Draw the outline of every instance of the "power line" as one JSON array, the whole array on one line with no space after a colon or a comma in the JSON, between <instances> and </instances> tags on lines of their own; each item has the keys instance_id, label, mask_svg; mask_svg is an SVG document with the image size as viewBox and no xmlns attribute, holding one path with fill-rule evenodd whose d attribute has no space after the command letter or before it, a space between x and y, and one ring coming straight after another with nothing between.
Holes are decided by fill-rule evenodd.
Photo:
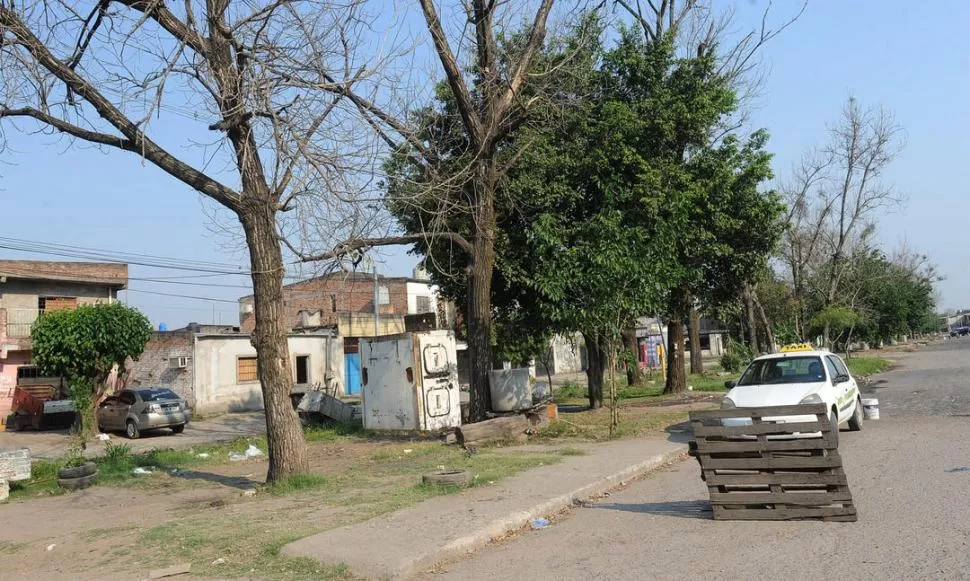
<instances>
[{"instance_id":1,"label":"power line","mask_svg":"<svg viewBox=\"0 0 970 581\"><path fill-rule=\"evenodd\" d=\"M138 293L187 299L226 303L238 304L238 301L233 300L208 297L204 297L154 291L150 291L139 289L132 289L130 288L125 291Z\"/></svg>"}]
</instances>

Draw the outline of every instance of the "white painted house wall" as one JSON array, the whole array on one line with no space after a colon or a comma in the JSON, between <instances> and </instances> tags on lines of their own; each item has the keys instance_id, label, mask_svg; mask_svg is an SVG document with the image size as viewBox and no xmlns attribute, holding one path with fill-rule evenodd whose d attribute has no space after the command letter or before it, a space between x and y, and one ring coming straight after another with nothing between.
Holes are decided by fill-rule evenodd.
<instances>
[{"instance_id":1,"label":"white painted house wall","mask_svg":"<svg viewBox=\"0 0 970 581\"><path fill-rule=\"evenodd\" d=\"M260 382L239 382L237 375L237 360L241 357L256 357L256 352L247 335L197 335L195 341L193 367L196 411L206 413L229 411L258 410L264 408ZM291 367L295 371L296 356L309 356L309 383L323 385L334 389L339 394L343 394L344 370L342 339L338 336L330 337L324 334L292 335L288 339Z\"/></svg>"},{"instance_id":2,"label":"white painted house wall","mask_svg":"<svg viewBox=\"0 0 970 581\"><path fill-rule=\"evenodd\" d=\"M431 312L437 313L437 287L428 283L409 281L407 284L407 302L408 314L418 314L417 305L417 297L422 296L430 297Z\"/></svg>"}]
</instances>

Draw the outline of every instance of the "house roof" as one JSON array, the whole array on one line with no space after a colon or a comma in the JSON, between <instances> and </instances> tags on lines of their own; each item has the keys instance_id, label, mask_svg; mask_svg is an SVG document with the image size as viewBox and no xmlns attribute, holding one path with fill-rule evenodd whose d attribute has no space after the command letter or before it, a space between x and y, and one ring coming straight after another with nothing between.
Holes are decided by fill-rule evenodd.
<instances>
[{"instance_id":1,"label":"house roof","mask_svg":"<svg viewBox=\"0 0 970 581\"><path fill-rule=\"evenodd\" d=\"M373 282L375 274L355 271L350 272L334 272L313 277L292 283L283 286L283 290L295 290L310 283L334 278L339 279L344 282L351 281L358 281ZM425 284L431 286L433 283L429 280L418 279L409 277L390 277L378 274L377 277L379 282L411 282ZM250 294L239 298L239 301L244 301L253 298L254 295Z\"/></svg>"},{"instance_id":2,"label":"house roof","mask_svg":"<svg viewBox=\"0 0 970 581\"><path fill-rule=\"evenodd\" d=\"M8 278L24 280L37 280L86 283L104 285L115 287L122 289L126 287L128 282L128 264L114 263L18 260L0 260L0 275Z\"/></svg>"}]
</instances>

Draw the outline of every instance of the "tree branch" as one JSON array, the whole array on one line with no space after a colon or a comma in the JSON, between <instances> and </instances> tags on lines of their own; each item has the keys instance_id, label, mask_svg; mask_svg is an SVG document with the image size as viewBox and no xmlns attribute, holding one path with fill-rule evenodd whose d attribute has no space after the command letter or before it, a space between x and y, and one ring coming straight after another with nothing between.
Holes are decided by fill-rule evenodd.
<instances>
[{"instance_id":1,"label":"tree branch","mask_svg":"<svg viewBox=\"0 0 970 581\"><path fill-rule=\"evenodd\" d=\"M57 130L88 142L111 146L128 151L138 153L139 149L135 143L123 137L115 136L85 129L31 107L11 109L0 106L0 119L7 117L29 117L41 122Z\"/></svg>"},{"instance_id":2,"label":"tree branch","mask_svg":"<svg viewBox=\"0 0 970 581\"><path fill-rule=\"evenodd\" d=\"M461 234L445 232L430 234L417 234L376 238L359 238L348 240L329 251L315 255L304 255L283 239L287 246L299 257L301 262L313 262L337 258L359 249L383 246L410 244L420 242L432 238L437 238L451 241L467 253L472 251L472 245Z\"/></svg>"},{"instance_id":3,"label":"tree branch","mask_svg":"<svg viewBox=\"0 0 970 581\"><path fill-rule=\"evenodd\" d=\"M234 211L239 207L239 194L172 155L142 133L134 123L89 82L82 77L65 62L55 57L47 48L17 16L12 10L0 3L0 25L16 37L41 67L67 85L69 89L86 100L98 114L132 142L134 149L152 163L172 176Z\"/></svg>"},{"instance_id":4,"label":"tree branch","mask_svg":"<svg viewBox=\"0 0 970 581\"><path fill-rule=\"evenodd\" d=\"M480 148L484 142L483 130L481 121L476 113L470 92L466 84L455 56L449 44L436 10L431 0L420 0L421 5L429 31L431 35L438 55L446 74L447 81L452 90L461 116L476 149Z\"/></svg>"}]
</instances>

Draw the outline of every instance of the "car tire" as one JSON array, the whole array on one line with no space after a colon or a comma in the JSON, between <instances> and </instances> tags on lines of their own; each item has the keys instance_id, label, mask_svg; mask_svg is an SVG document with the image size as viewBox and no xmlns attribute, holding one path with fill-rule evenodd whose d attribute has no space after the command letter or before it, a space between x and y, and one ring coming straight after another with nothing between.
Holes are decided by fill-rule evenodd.
<instances>
[{"instance_id":1,"label":"car tire","mask_svg":"<svg viewBox=\"0 0 970 581\"><path fill-rule=\"evenodd\" d=\"M180 425L171 426L171 429L174 434L182 434L185 428L185 424L178 424Z\"/></svg>"},{"instance_id":2,"label":"car tire","mask_svg":"<svg viewBox=\"0 0 970 581\"><path fill-rule=\"evenodd\" d=\"M834 407L830 412L829 420L832 427L834 441L838 446L839 438L839 425L837 411Z\"/></svg>"},{"instance_id":3,"label":"car tire","mask_svg":"<svg viewBox=\"0 0 970 581\"><path fill-rule=\"evenodd\" d=\"M136 424L133 420L128 420L126 423L126 427L125 434L128 439L136 439L140 436L139 430Z\"/></svg>"},{"instance_id":4,"label":"car tire","mask_svg":"<svg viewBox=\"0 0 970 581\"><path fill-rule=\"evenodd\" d=\"M76 478L60 478L56 481L60 487L70 491L78 490L87 488L96 482L99 473L96 471L89 475Z\"/></svg>"},{"instance_id":5,"label":"car tire","mask_svg":"<svg viewBox=\"0 0 970 581\"><path fill-rule=\"evenodd\" d=\"M852 431L861 431L863 428L864 413L861 398L857 398L854 412L848 423L849 429Z\"/></svg>"},{"instance_id":6,"label":"car tire","mask_svg":"<svg viewBox=\"0 0 970 581\"><path fill-rule=\"evenodd\" d=\"M87 462L81 466L69 467L65 467L58 470L58 479L76 479L91 475L97 472L97 465L93 462Z\"/></svg>"}]
</instances>

